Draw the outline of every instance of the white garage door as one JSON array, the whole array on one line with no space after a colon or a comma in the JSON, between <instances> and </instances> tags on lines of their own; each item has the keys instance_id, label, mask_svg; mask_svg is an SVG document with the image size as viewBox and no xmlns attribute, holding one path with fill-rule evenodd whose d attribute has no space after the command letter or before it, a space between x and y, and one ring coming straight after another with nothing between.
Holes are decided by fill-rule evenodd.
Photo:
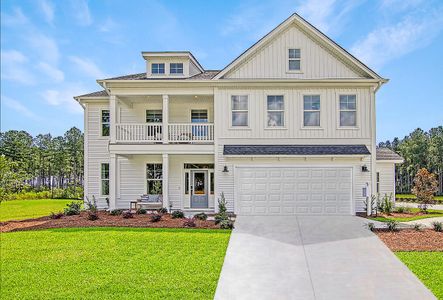
<instances>
[{"instance_id":1,"label":"white garage door","mask_svg":"<svg viewBox=\"0 0 443 300\"><path fill-rule=\"evenodd\" d=\"M237 167L236 172L236 189L237 193L235 210L238 215L294 215L298 214L315 215L338 215L351 214L352 184L352 168L324 167L320 168L314 167L285 167L281 168L265 167Z\"/></svg>"}]
</instances>

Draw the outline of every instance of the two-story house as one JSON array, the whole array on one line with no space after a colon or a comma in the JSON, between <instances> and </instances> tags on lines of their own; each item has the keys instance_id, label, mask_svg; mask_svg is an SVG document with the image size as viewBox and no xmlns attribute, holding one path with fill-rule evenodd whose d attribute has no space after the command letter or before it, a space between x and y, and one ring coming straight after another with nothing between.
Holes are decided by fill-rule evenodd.
<instances>
[{"instance_id":1,"label":"two-story house","mask_svg":"<svg viewBox=\"0 0 443 300\"><path fill-rule=\"evenodd\" d=\"M374 193L394 193L394 165L401 162L401 158L388 150L376 148L376 92L387 81L295 13L221 70L205 70L189 51L155 52L141 52L146 64L146 72L98 80L103 90L74 98L84 107L85 149L85 196L95 196L101 208L126 208L143 194L162 195L163 207L193 212L214 212L217 208L217 199L223 191L228 204L228 210L240 215L342 214L351 215L365 211L364 201Z\"/></svg>"}]
</instances>

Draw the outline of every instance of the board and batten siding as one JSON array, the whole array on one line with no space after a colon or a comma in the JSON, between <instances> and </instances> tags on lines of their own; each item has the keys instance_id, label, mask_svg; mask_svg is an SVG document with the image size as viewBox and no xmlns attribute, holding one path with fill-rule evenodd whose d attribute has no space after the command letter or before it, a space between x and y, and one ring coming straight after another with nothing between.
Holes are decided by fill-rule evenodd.
<instances>
[{"instance_id":1,"label":"board and batten siding","mask_svg":"<svg viewBox=\"0 0 443 300\"><path fill-rule=\"evenodd\" d=\"M395 164L392 162L381 162L377 161L376 166L376 170L379 174L379 194L382 198L385 194L389 196L391 193L394 200L395 196Z\"/></svg>"},{"instance_id":2,"label":"board and batten siding","mask_svg":"<svg viewBox=\"0 0 443 300\"><path fill-rule=\"evenodd\" d=\"M254 53L244 62L226 74L224 78L238 79L241 78L295 78L299 79L342 78L362 78L363 76L357 73L331 53L304 33L293 24ZM288 71L288 48L301 49L301 72L292 72Z\"/></svg>"}]
</instances>

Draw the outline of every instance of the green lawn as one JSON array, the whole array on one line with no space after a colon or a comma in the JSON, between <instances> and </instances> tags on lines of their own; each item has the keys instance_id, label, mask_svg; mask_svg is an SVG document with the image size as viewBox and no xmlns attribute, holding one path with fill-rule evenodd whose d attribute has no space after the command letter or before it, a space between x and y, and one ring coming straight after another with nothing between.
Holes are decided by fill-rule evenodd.
<instances>
[{"instance_id":1,"label":"green lawn","mask_svg":"<svg viewBox=\"0 0 443 300\"><path fill-rule=\"evenodd\" d=\"M410 201L417 198L416 197L416 196L412 194L396 194L395 196L397 200L401 200ZM434 196L434 200L437 200L437 202L442 203L443 203L443 196Z\"/></svg>"},{"instance_id":2,"label":"green lawn","mask_svg":"<svg viewBox=\"0 0 443 300\"><path fill-rule=\"evenodd\" d=\"M421 281L431 290L438 299L443 299L443 252L396 252L396 254Z\"/></svg>"},{"instance_id":3,"label":"green lawn","mask_svg":"<svg viewBox=\"0 0 443 300\"><path fill-rule=\"evenodd\" d=\"M401 217L395 217L391 216L387 217L380 216L376 217L371 217L370 219L382 222L387 222L391 220L394 220L400 222L404 222L418 220L428 218L439 217L443 217L443 212L442 210L438 210L428 209L428 214L408 217L404 217L400 218ZM417 208L411 208L411 212L417 212L420 210Z\"/></svg>"},{"instance_id":4,"label":"green lawn","mask_svg":"<svg viewBox=\"0 0 443 300\"><path fill-rule=\"evenodd\" d=\"M172 229L122 228L71 228L34 231L28 231L5 233L1 234L1 273L2 299L212 299L215 291L231 231L220 230Z\"/></svg>"},{"instance_id":5,"label":"green lawn","mask_svg":"<svg viewBox=\"0 0 443 300\"><path fill-rule=\"evenodd\" d=\"M20 200L2 201L0 204L0 221L19 220L34 218L45 216L49 215L52 212L57 212L62 211L66 206L66 204L71 202L74 200L62 199L40 199L38 200Z\"/></svg>"}]
</instances>

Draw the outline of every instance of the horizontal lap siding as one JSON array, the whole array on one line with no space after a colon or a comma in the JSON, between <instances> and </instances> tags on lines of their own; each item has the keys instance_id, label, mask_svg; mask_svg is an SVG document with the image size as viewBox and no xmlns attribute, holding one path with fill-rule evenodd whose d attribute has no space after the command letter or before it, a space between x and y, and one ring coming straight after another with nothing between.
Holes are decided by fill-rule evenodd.
<instances>
[{"instance_id":1,"label":"horizontal lap siding","mask_svg":"<svg viewBox=\"0 0 443 300\"><path fill-rule=\"evenodd\" d=\"M379 193L382 198L385 194L389 195L392 194L394 198L395 194L395 164L393 163L383 163L377 162L377 168L376 166L377 172L381 173L380 174L380 189Z\"/></svg>"}]
</instances>

